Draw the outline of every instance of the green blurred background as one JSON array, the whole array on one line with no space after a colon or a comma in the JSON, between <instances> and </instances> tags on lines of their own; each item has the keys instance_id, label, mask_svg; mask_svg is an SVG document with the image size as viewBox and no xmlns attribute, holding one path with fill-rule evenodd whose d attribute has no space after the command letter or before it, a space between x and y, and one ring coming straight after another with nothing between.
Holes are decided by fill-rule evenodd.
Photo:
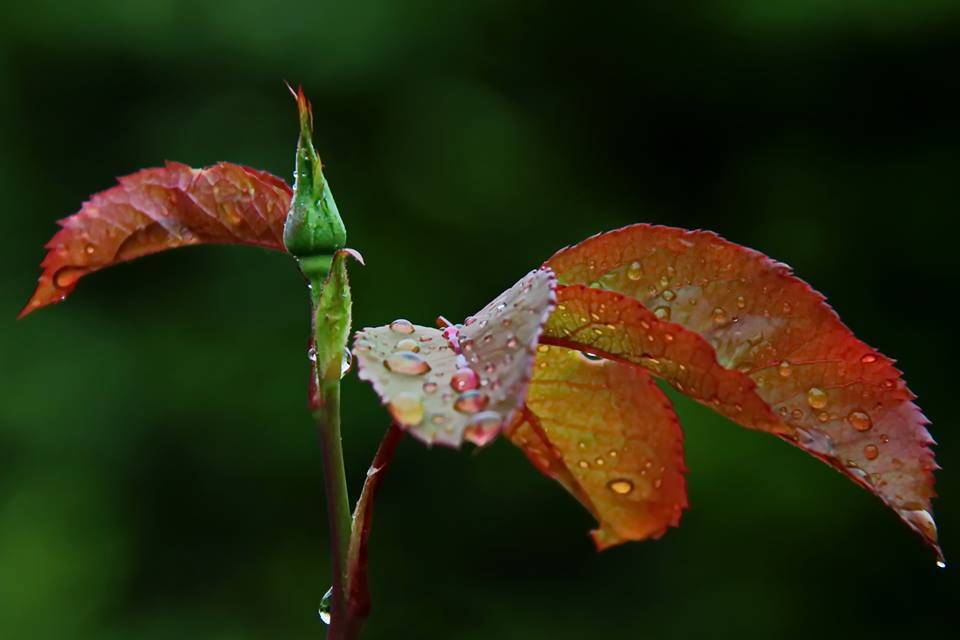
<instances>
[{"instance_id":1,"label":"green blurred background","mask_svg":"<svg viewBox=\"0 0 960 640\"><path fill-rule=\"evenodd\" d=\"M170 158L198 166L229 159L290 177L297 129L294 106L281 81L302 82L314 102L319 143L351 240L369 266L352 270L358 327L403 317L428 325L438 313L462 319L563 245L636 221L707 228L787 262L824 294L861 338L898 359L940 439L937 514L948 561L960 561L957 412L957 288L960 13L957 1L732 0L718 3L590 3L569 10L547 1L233 3L32 1L5 5L0 23L0 452L0 637L13 639L320 638L325 632L314 611L329 582L319 456L305 402L307 295L292 263L283 255L236 248L200 248L146 259L85 280L69 303L16 323L55 222L117 176ZM372 545L374 611L366 638L455 638L936 637L953 627L960 593L956 569L936 570L933 556L875 499L804 454L766 435L745 431L689 402L677 402L687 435L691 510L664 539L593 553L587 514L505 442L471 455L404 443L380 497ZM346 458L354 496L387 420L371 391L351 376L344 388Z\"/></svg>"}]
</instances>

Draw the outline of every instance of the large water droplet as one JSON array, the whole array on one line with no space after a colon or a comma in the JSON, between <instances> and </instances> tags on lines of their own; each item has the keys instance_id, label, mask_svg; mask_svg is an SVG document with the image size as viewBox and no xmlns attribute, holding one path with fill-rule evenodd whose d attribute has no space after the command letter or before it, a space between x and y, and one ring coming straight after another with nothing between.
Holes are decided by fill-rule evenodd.
<instances>
[{"instance_id":1,"label":"large water droplet","mask_svg":"<svg viewBox=\"0 0 960 640\"><path fill-rule=\"evenodd\" d=\"M389 328L395 332L407 335L414 333L414 327L412 323L404 319L398 319L390 323Z\"/></svg>"},{"instance_id":2,"label":"large water droplet","mask_svg":"<svg viewBox=\"0 0 960 640\"><path fill-rule=\"evenodd\" d=\"M875 460L879 454L879 450L877 446L873 444L869 444L864 447L863 453L866 459L869 460Z\"/></svg>"},{"instance_id":3,"label":"large water droplet","mask_svg":"<svg viewBox=\"0 0 960 640\"><path fill-rule=\"evenodd\" d=\"M324 595L321 600L318 610L318 614L321 620L324 624L329 625L331 621L332 595L333 590L331 586Z\"/></svg>"},{"instance_id":4,"label":"large water droplet","mask_svg":"<svg viewBox=\"0 0 960 640\"><path fill-rule=\"evenodd\" d=\"M454 404L454 408L461 413L474 414L479 412L486 408L490 398L485 394L478 391L472 390L463 393L457 398Z\"/></svg>"},{"instance_id":5,"label":"large water droplet","mask_svg":"<svg viewBox=\"0 0 960 640\"><path fill-rule=\"evenodd\" d=\"M869 364L875 362L877 359L877 355L870 353L861 356L861 362L865 364Z\"/></svg>"},{"instance_id":6,"label":"large water droplet","mask_svg":"<svg viewBox=\"0 0 960 640\"><path fill-rule=\"evenodd\" d=\"M778 372L781 377L787 378L792 375L792 368L790 363L788 360L784 360L779 363L778 368Z\"/></svg>"},{"instance_id":7,"label":"large water droplet","mask_svg":"<svg viewBox=\"0 0 960 640\"><path fill-rule=\"evenodd\" d=\"M392 372L407 375L423 375L431 370L430 365L419 355L410 351L399 351L390 355L384 362L385 367Z\"/></svg>"},{"instance_id":8,"label":"large water droplet","mask_svg":"<svg viewBox=\"0 0 960 640\"><path fill-rule=\"evenodd\" d=\"M490 442L497 436L500 431L502 422L502 418L500 414L494 411L483 411L470 418L464 429L464 438L478 446L484 446Z\"/></svg>"},{"instance_id":9,"label":"large water droplet","mask_svg":"<svg viewBox=\"0 0 960 640\"><path fill-rule=\"evenodd\" d=\"M350 349L345 347L343 353L341 364L340 378L341 379L347 375L352 368L353 364L353 355Z\"/></svg>"},{"instance_id":10,"label":"large water droplet","mask_svg":"<svg viewBox=\"0 0 960 640\"><path fill-rule=\"evenodd\" d=\"M643 276L642 266L640 262L634 260L629 266L626 273L629 280L634 281L639 281Z\"/></svg>"},{"instance_id":11,"label":"large water droplet","mask_svg":"<svg viewBox=\"0 0 960 640\"><path fill-rule=\"evenodd\" d=\"M395 421L402 426L411 427L419 425L422 421L424 416L424 409L420 398L415 394L408 392L401 392L392 398L388 405L388 409Z\"/></svg>"},{"instance_id":12,"label":"large water droplet","mask_svg":"<svg viewBox=\"0 0 960 640\"><path fill-rule=\"evenodd\" d=\"M671 316L671 308L665 305L661 305L654 309L654 313L657 318L661 320L670 320Z\"/></svg>"},{"instance_id":13,"label":"large water droplet","mask_svg":"<svg viewBox=\"0 0 960 640\"><path fill-rule=\"evenodd\" d=\"M450 381L450 385L455 391L462 392L476 389L479 385L479 379L476 373L471 368L461 368L453 374Z\"/></svg>"},{"instance_id":14,"label":"large water droplet","mask_svg":"<svg viewBox=\"0 0 960 640\"><path fill-rule=\"evenodd\" d=\"M57 271L54 276L54 285L58 288L68 288L76 283L76 281L87 271L81 267L64 267Z\"/></svg>"},{"instance_id":15,"label":"large water droplet","mask_svg":"<svg viewBox=\"0 0 960 640\"><path fill-rule=\"evenodd\" d=\"M91 244L87 244L85 247L85 253L88 255L93 255L95 252L95 247Z\"/></svg>"},{"instance_id":16,"label":"large water droplet","mask_svg":"<svg viewBox=\"0 0 960 640\"><path fill-rule=\"evenodd\" d=\"M832 440L827 434L815 429L805 429L799 428L796 430L799 444L804 448L812 452L829 457L833 457L835 452Z\"/></svg>"},{"instance_id":17,"label":"large water droplet","mask_svg":"<svg viewBox=\"0 0 960 640\"><path fill-rule=\"evenodd\" d=\"M420 347L418 341L411 338L405 338L396 343L396 350L406 351L410 351L416 353L420 352Z\"/></svg>"},{"instance_id":18,"label":"large water droplet","mask_svg":"<svg viewBox=\"0 0 960 640\"><path fill-rule=\"evenodd\" d=\"M807 401L810 406L815 409L823 409L828 403L828 396L826 392L819 388L815 387L811 387L808 391L807 396Z\"/></svg>"},{"instance_id":19,"label":"large water droplet","mask_svg":"<svg viewBox=\"0 0 960 640\"><path fill-rule=\"evenodd\" d=\"M627 479L619 478L607 482L607 487L616 494L623 495L629 494L634 488L633 482Z\"/></svg>"},{"instance_id":20,"label":"large water droplet","mask_svg":"<svg viewBox=\"0 0 960 640\"><path fill-rule=\"evenodd\" d=\"M854 410L848 415L847 419L851 426L856 430L862 432L869 431L872 427L872 421L869 415L865 412L861 410Z\"/></svg>"},{"instance_id":21,"label":"large water droplet","mask_svg":"<svg viewBox=\"0 0 960 640\"><path fill-rule=\"evenodd\" d=\"M927 539L932 541L936 541L938 537L937 528L932 516L928 511L922 508L916 509L902 509L898 510L899 515L912 525L922 532Z\"/></svg>"}]
</instances>

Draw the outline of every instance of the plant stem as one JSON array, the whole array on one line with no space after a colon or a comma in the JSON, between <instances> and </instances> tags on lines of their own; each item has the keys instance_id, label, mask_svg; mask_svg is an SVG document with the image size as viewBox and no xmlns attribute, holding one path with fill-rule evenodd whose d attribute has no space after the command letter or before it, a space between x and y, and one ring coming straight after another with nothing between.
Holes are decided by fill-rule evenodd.
<instances>
[{"instance_id":1,"label":"plant stem","mask_svg":"<svg viewBox=\"0 0 960 640\"><path fill-rule=\"evenodd\" d=\"M320 439L329 530L333 596L331 606L331 622L328 636L329 640L343 640L359 637L359 625L351 624L347 603L348 588L347 569L347 556L351 532L351 521L350 506L346 482L340 430L340 380L318 380L317 402L313 412Z\"/></svg>"}]
</instances>

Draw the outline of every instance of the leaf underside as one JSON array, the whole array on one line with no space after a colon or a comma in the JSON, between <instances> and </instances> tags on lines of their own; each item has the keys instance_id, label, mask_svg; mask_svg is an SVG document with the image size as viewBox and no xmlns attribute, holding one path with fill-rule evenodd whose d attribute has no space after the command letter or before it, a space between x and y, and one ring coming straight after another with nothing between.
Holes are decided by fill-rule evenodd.
<instances>
[{"instance_id":1,"label":"leaf underside","mask_svg":"<svg viewBox=\"0 0 960 640\"><path fill-rule=\"evenodd\" d=\"M532 368L536 346L543 324L555 305L555 278L549 268L533 271L461 325L442 331L398 320L386 326L363 329L357 333L354 348L360 378L371 383L397 424L425 443L459 447L464 440L483 446L495 438L503 427L511 423L521 410Z\"/></svg>"},{"instance_id":2,"label":"leaf underside","mask_svg":"<svg viewBox=\"0 0 960 640\"><path fill-rule=\"evenodd\" d=\"M880 498L934 549L942 560L931 510L935 464L926 420L891 360L857 339L820 295L782 264L710 233L640 224L599 235L559 252L544 264L555 271L559 280L557 309L545 328L543 342L587 351L645 367L681 391L744 426L776 434L827 463Z\"/></svg>"},{"instance_id":3,"label":"leaf underside","mask_svg":"<svg viewBox=\"0 0 960 640\"><path fill-rule=\"evenodd\" d=\"M644 369L613 360L590 359L580 352L556 346L540 345L522 419L507 435L543 473L557 480L596 517L601 526L591 534L599 550L625 541L660 537L669 526L678 526L681 511L687 504L684 475L682 432L670 402Z\"/></svg>"},{"instance_id":4,"label":"leaf underside","mask_svg":"<svg viewBox=\"0 0 960 640\"><path fill-rule=\"evenodd\" d=\"M268 173L229 163L221 163L202 169L193 169L183 164L168 162L164 167L147 169L118 179L118 185L96 194L83 204L79 212L58 222L62 227L46 245L48 252L41 264L43 270L34 293L20 314L20 318L41 307L62 301L73 291L79 279L92 272L146 255L174 248L199 244L243 244L283 251L283 227L292 195L290 186Z\"/></svg>"}]
</instances>

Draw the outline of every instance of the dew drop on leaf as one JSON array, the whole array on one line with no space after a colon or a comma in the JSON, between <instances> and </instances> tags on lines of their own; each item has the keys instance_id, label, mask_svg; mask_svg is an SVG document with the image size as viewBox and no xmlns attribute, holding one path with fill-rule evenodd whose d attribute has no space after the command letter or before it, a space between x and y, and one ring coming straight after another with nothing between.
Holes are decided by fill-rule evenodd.
<instances>
[{"instance_id":1,"label":"dew drop on leaf","mask_svg":"<svg viewBox=\"0 0 960 640\"><path fill-rule=\"evenodd\" d=\"M854 410L848 415L847 419L851 426L856 430L862 432L869 431L872 427L872 421L869 415L865 412L861 410Z\"/></svg>"},{"instance_id":2,"label":"dew drop on leaf","mask_svg":"<svg viewBox=\"0 0 960 640\"><path fill-rule=\"evenodd\" d=\"M613 492L620 495L625 495L630 493L634 489L634 485L632 481L626 479L619 478L610 481L606 486Z\"/></svg>"},{"instance_id":3,"label":"dew drop on leaf","mask_svg":"<svg viewBox=\"0 0 960 640\"><path fill-rule=\"evenodd\" d=\"M420 399L416 394L409 392L401 392L392 398L388 404L388 408L394 420L402 426L411 427L419 425L423 421L424 413L423 405Z\"/></svg>"},{"instance_id":4,"label":"dew drop on leaf","mask_svg":"<svg viewBox=\"0 0 960 640\"><path fill-rule=\"evenodd\" d=\"M713 309L712 316L713 323L717 326L720 327L726 326L730 321L729 317L726 311L723 307L717 307Z\"/></svg>"},{"instance_id":5,"label":"dew drop on leaf","mask_svg":"<svg viewBox=\"0 0 960 640\"><path fill-rule=\"evenodd\" d=\"M416 353L420 351L420 347L417 341L411 338L405 338L396 343L396 349L404 351L408 351Z\"/></svg>"},{"instance_id":6,"label":"dew drop on leaf","mask_svg":"<svg viewBox=\"0 0 960 640\"><path fill-rule=\"evenodd\" d=\"M341 364L341 369L340 374L341 380L352 369L353 363L353 354L350 349L345 347ZM314 352L314 362L316 357L315 350Z\"/></svg>"},{"instance_id":7,"label":"dew drop on leaf","mask_svg":"<svg viewBox=\"0 0 960 640\"><path fill-rule=\"evenodd\" d=\"M71 287L78 279L84 275L85 269L78 267L65 267L57 271L54 277L54 283L56 287L62 289Z\"/></svg>"},{"instance_id":8,"label":"dew drop on leaf","mask_svg":"<svg viewBox=\"0 0 960 640\"><path fill-rule=\"evenodd\" d=\"M465 426L463 435L465 439L479 446L484 446L493 440L498 434L500 430L502 422L502 418L500 414L495 411L483 411L475 415L469 420Z\"/></svg>"},{"instance_id":9,"label":"dew drop on leaf","mask_svg":"<svg viewBox=\"0 0 960 640\"><path fill-rule=\"evenodd\" d=\"M407 335L414 333L414 326L408 320L402 319L398 319L390 323L389 328L395 332Z\"/></svg>"},{"instance_id":10,"label":"dew drop on leaf","mask_svg":"<svg viewBox=\"0 0 960 640\"><path fill-rule=\"evenodd\" d=\"M815 409L823 409L828 403L828 396L825 391L817 387L812 387L808 390L807 397L807 401L810 406Z\"/></svg>"},{"instance_id":11,"label":"dew drop on leaf","mask_svg":"<svg viewBox=\"0 0 960 640\"><path fill-rule=\"evenodd\" d=\"M471 390L463 393L457 398L454 404L454 408L461 413L474 414L479 412L486 408L490 398L485 394L476 390Z\"/></svg>"},{"instance_id":12,"label":"dew drop on leaf","mask_svg":"<svg viewBox=\"0 0 960 640\"><path fill-rule=\"evenodd\" d=\"M476 373L468 367L458 369L451 377L450 385L456 392L463 392L475 389L479 386L479 379Z\"/></svg>"},{"instance_id":13,"label":"dew drop on leaf","mask_svg":"<svg viewBox=\"0 0 960 640\"><path fill-rule=\"evenodd\" d=\"M384 361L384 365L389 371L407 375L423 375L431 370L431 366L422 357L415 353L410 351L398 351L387 357Z\"/></svg>"}]
</instances>

